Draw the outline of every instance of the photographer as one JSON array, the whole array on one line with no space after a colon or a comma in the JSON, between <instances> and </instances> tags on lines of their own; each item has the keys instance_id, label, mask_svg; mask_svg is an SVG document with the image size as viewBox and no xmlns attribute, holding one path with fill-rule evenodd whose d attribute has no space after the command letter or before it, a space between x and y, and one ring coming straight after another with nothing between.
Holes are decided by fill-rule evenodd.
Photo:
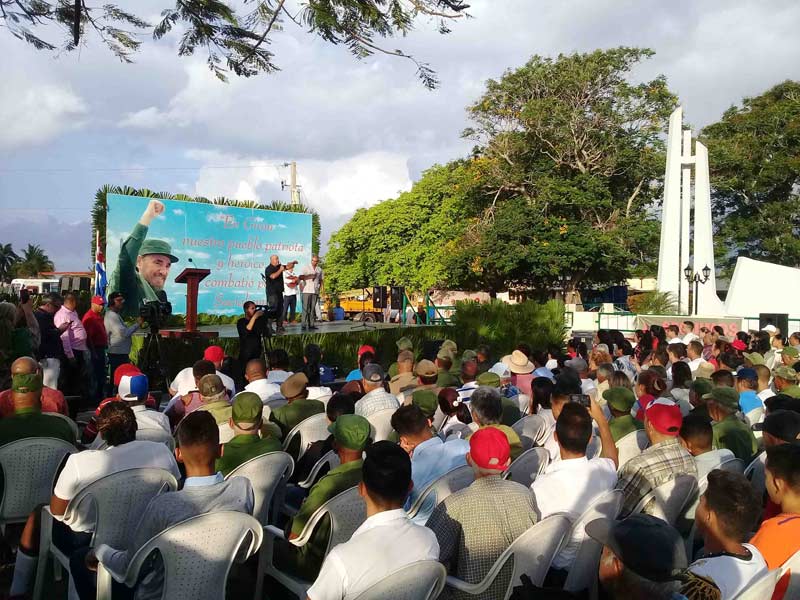
<instances>
[{"instance_id":1,"label":"photographer","mask_svg":"<svg viewBox=\"0 0 800 600\"><path fill-rule=\"evenodd\" d=\"M246 365L249 360L260 358L262 350L262 336L270 336L270 331L268 325L267 319L263 311L257 309L257 305L251 301L246 301L243 306L245 316L237 321L237 329L239 337L240 346L239 355L239 362L242 366Z\"/></svg>"},{"instance_id":2,"label":"photographer","mask_svg":"<svg viewBox=\"0 0 800 600\"><path fill-rule=\"evenodd\" d=\"M283 303L284 281L283 274L287 266L281 264L278 255L270 255L270 263L265 270L264 276L266 291L266 298L269 308L276 313L276 326L275 333L280 334L284 333L283 322L283 318L284 308Z\"/></svg>"},{"instance_id":3,"label":"photographer","mask_svg":"<svg viewBox=\"0 0 800 600\"><path fill-rule=\"evenodd\" d=\"M115 291L108 296L108 304L104 319L104 323L109 339L107 354L112 375L119 365L130 362L129 356L131 348L131 338L135 332L139 330L143 324L143 320L140 316L135 323L129 327L126 326L120 314L124 310L125 300L121 292ZM107 392L107 396L111 394Z\"/></svg>"}]
</instances>

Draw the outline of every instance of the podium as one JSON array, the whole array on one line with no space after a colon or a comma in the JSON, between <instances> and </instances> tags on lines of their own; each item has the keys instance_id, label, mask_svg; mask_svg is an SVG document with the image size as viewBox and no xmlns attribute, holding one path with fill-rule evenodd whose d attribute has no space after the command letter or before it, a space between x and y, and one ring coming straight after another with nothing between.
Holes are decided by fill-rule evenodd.
<instances>
[{"instance_id":1,"label":"podium","mask_svg":"<svg viewBox=\"0 0 800 600\"><path fill-rule=\"evenodd\" d=\"M192 268L185 268L175 279L175 283L184 283L187 285L185 331L190 332L197 332L197 304L199 287L199 283L210 274L210 269Z\"/></svg>"}]
</instances>

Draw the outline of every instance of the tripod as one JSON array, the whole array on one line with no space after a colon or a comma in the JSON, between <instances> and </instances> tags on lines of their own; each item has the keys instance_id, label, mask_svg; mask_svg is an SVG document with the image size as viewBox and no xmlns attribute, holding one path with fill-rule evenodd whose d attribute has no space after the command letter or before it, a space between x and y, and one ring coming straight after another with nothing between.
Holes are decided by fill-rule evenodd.
<instances>
[{"instance_id":1,"label":"tripod","mask_svg":"<svg viewBox=\"0 0 800 600\"><path fill-rule=\"evenodd\" d=\"M171 381L167 369L158 328L151 325L151 329L146 338L143 346L139 354L138 365L140 369L148 378L150 389L167 389Z\"/></svg>"},{"instance_id":2,"label":"tripod","mask_svg":"<svg viewBox=\"0 0 800 600\"><path fill-rule=\"evenodd\" d=\"M365 320L365 308L367 292L367 288L362 288L361 311L361 320L360 324L351 327L350 331L369 330L376 329L376 325L375 325L370 322Z\"/></svg>"}]
</instances>

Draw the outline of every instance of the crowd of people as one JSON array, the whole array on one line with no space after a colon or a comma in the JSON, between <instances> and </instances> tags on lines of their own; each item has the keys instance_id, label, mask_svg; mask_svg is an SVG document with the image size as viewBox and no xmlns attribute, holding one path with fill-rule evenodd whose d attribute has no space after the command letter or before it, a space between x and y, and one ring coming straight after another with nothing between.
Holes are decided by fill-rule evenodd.
<instances>
[{"instance_id":1,"label":"crowd of people","mask_svg":"<svg viewBox=\"0 0 800 600\"><path fill-rule=\"evenodd\" d=\"M251 482L234 471L248 460L283 449L296 463L275 523L284 529L285 540L275 539L274 567L308 582L310 600L353 598L402 566L424 560L440 561L451 575L470 585L483 581L500 555L522 534L553 515L567 515L573 523L601 497L616 489L621 496L620 514L571 529L558 548L543 582L516 581L513 596L518 599L547 597L580 598L587 593L563 590L583 540L595 539L603 548L595 578L609 599L733 599L770 570L779 568L800 549L800 333L785 338L775 327L729 338L716 328L694 332L694 323L637 331L631 341L618 331L598 331L591 346L571 339L565 348L534 349L521 342L510 354L496 357L487 345L460 350L448 339L428 357L407 338L398 340L396 360L382 364L374 347L362 345L344 382L331 383L318 345L305 348L301 370L292 371L290 357L281 348L245 361L243 381L227 370L224 349L209 345L201 359L178 373L162 395L127 357L137 325L127 326L120 316L123 297L93 298L90 310L78 319L73 297L47 296L38 310L14 307L14 320L38 325L38 343L11 363L9 388L0 394L0 445L32 437L56 438L77 446L56 478L49 508L55 519L52 542L70 559L70 594L83 599L95 597L95 573L100 562L122 573L137 549L161 531L192 516L224 509L252 513L255 504ZM182 482L179 490L162 493L152 500L126 547L92 546L92 520L66 511L75 494L105 475L142 466L163 469ZM328 551L331 522L323 518L307 536L312 517L328 500L357 486L368 516L348 541ZM19 533L10 598L27 598L39 561L40 511L36 508ZM682 476L695 478L699 491L674 523L660 518L651 491ZM134 590L115 581L113 597L160 598L165 568L156 560ZM440 501L420 499L428 486L454 469L469 466L474 481ZM545 449L546 465L526 486L505 475L514 462L534 445ZM74 408L67 406L64 395L82 385L98 403L75 439ZM304 445L292 432L308 418L326 419L328 436ZM503 599L512 573L507 564L480 598ZM621 441L634 435L646 438L646 448L623 459ZM375 440L378 418L390 414L390 432ZM532 439L519 424L531 417L542 425ZM448 585L442 597L465 598L469 595ZM789 581L782 578L773 598L782 598ZM761 470L763 478L746 478L744 468ZM111 363L110 380L98 366ZM303 534L309 539L301 546L291 543ZM268 599L278 582L265 586Z\"/></svg>"}]
</instances>

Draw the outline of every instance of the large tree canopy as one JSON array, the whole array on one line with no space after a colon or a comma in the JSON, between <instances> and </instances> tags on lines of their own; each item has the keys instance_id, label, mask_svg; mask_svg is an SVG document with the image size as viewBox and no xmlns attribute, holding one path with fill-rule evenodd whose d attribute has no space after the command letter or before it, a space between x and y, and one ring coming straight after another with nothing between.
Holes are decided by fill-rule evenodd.
<instances>
[{"instance_id":1,"label":"large tree canopy","mask_svg":"<svg viewBox=\"0 0 800 600\"><path fill-rule=\"evenodd\" d=\"M400 50L383 48L380 42L396 36L406 36L420 18L437 21L439 33L449 33L448 22L466 16L467 5L461 0L310 0L305 2L281 0L176 0L174 5L165 7L157 24L153 25L131 10L125 10L114 4L94 4L89 0L0 0L0 22L11 34L41 50L75 50L84 38L87 29L93 30L104 44L122 61L128 62L141 45L141 34L150 31L157 40L175 30L181 35L177 53L182 56L191 55L197 51L206 52L208 67L223 80L228 72L244 77L275 71L278 67L270 47L271 36L289 21L334 45L344 44L355 57L365 58L377 52L409 59L415 63L418 75L426 86L432 88L438 84L434 71L426 64Z\"/></svg>"},{"instance_id":2,"label":"large tree canopy","mask_svg":"<svg viewBox=\"0 0 800 600\"><path fill-rule=\"evenodd\" d=\"M717 260L727 270L731 270L738 255L794 267L800 267L800 82L788 81L775 86L758 97L744 99L741 105L729 108L720 121L703 129L701 138L709 149L715 220L719 225L716 232Z\"/></svg>"}]
</instances>

